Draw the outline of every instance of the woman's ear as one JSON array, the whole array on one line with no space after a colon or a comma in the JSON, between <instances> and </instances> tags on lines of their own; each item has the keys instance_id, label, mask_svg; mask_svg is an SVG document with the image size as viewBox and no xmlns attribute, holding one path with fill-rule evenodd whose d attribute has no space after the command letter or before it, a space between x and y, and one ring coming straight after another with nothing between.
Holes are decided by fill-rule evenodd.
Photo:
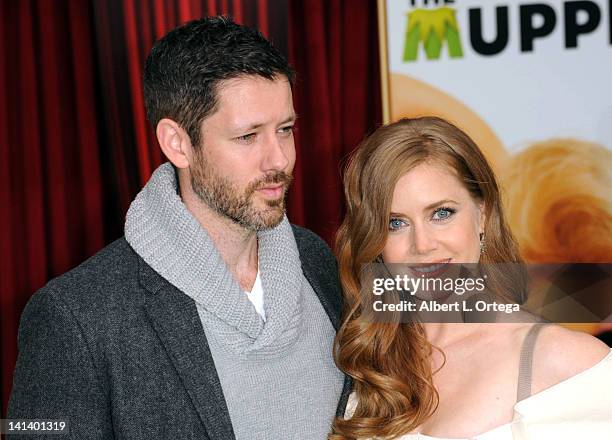
<instances>
[{"instance_id":1,"label":"woman's ear","mask_svg":"<svg viewBox=\"0 0 612 440\"><path fill-rule=\"evenodd\" d=\"M479 215L479 234L483 234L485 229L486 219L486 206L484 202L480 202L478 203Z\"/></svg>"},{"instance_id":2,"label":"woman's ear","mask_svg":"<svg viewBox=\"0 0 612 440\"><path fill-rule=\"evenodd\" d=\"M159 121L156 128L156 135L162 151L167 158L176 168L181 169L189 167L192 151L192 147L190 139L186 132L180 127L178 123L168 118L164 118Z\"/></svg>"}]
</instances>

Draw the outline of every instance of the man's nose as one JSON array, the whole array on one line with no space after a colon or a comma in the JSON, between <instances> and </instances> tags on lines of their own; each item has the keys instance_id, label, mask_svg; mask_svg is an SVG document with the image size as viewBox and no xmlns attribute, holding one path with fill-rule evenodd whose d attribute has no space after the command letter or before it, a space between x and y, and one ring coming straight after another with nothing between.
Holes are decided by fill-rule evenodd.
<instances>
[{"instance_id":1,"label":"man's nose","mask_svg":"<svg viewBox=\"0 0 612 440\"><path fill-rule=\"evenodd\" d=\"M263 171L282 171L286 169L289 164L288 150L289 146L286 141L280 140L276 134L272 134L267 136L265 142L263 158Z\"/></svg>"}]
</instances>

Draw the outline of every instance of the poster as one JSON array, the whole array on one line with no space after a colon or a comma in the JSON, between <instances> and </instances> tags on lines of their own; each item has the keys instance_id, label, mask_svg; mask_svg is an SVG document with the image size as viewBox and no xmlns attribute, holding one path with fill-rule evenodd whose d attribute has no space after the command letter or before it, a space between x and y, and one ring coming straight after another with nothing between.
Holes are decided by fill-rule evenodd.
<instances>
[{"instance_id":1,"label":"poster","mask_svg":"<svg viewBox=\"0 0 612 440\"><path fill-rule=\"evenodd\" d=\"M573 1L483 0L378 0L383 94L383 114L386 123L404 117L436 115L451 121L467 132L481 149L493 167L501 187L506 215L525 260L530 263L604 263L612 261L612 0Z\"/></svg>"},{"instance_id":2,"label":"poster","mask_svg":"<svg viewBox=\"0 0 612 440\"><path fill-rule=\"evenodd\" d=\"M386 121L423 115L438 115L463 128L481 148L492 165L502 185L507 216L527 261L543 263L574 262L612 262L612 0L531 2L518 0L386 0L379 3L384 115Z\"/></svg>"}]
</instances>

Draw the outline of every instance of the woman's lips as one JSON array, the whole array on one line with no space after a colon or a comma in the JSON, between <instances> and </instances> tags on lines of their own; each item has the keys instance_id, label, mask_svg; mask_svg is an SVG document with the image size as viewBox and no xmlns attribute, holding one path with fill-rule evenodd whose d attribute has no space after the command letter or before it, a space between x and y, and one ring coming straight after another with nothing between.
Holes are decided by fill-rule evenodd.
<instances>
[{"instance_id":1,"label":"woman's lips","mask_svg":"<svg viewBox=\"0 0 612 440\"><path fill-rule=\"evenodd\" d=\"M410 270L413 274L417 276L432 277L437 277L448 269L448 265L452 259L445 259L427 263L421 263L414 265L410 265Z\"/></svg>"}]
</instances>

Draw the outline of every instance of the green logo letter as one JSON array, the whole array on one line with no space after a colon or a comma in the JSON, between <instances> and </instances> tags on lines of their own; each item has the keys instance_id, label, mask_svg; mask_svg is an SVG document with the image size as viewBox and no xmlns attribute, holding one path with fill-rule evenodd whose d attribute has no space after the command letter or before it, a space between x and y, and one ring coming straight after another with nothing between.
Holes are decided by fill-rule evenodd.
<instances>
[{"instance_id":1,"label":"green logo letter","mask_svg":"<svg viewBox=\"0 0 612 440\"><path fill-rule=\"evenodd\" d=\"M440 55L442 44L446 39L450 57L455 58L462 57L463 55L458 24L456 20L455 10L448 7L442 7L435 9L416 9L408 13L408 19L406 35L403 58L404 62L415 61L417 58L419 45L422 41L425 50L427 59L438 59Z\"/></svg>"}]
</instances>

